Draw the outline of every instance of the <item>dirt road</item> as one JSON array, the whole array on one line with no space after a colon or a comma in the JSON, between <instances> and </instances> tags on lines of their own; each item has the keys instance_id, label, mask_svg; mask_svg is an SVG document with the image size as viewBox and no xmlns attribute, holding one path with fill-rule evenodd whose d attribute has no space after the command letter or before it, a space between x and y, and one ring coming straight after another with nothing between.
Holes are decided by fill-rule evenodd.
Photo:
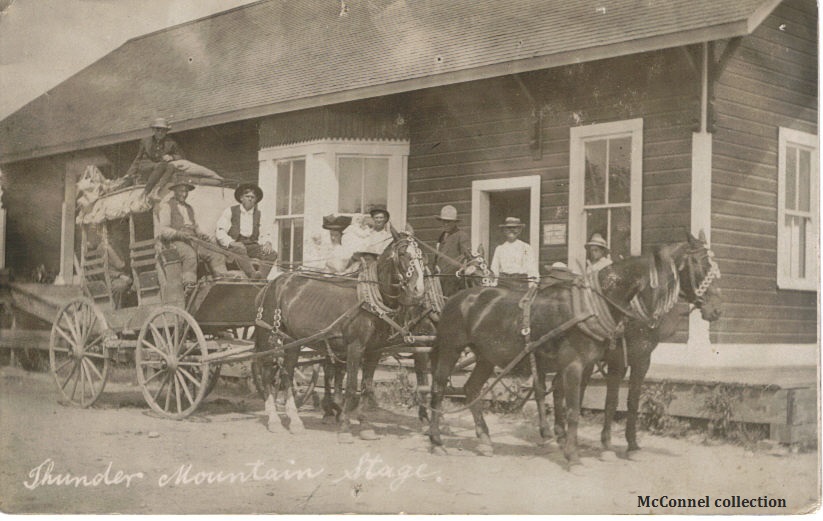
<instances>
[{"instance_id":1,"label":"dirt road","mask_svg":"<svg viewBox=\"0 0 823 521\"><path fill-rule=\"evenodd\" d=\"M535 425L521 415L488 415L496 456L477 456L473 428L468 414L449 420L454 433L446 438L449 456L430 455L427 440L419 432L412 410L377 411L376 420L381 440L338 445L332 426L324 425L310 406L303 415L307 431L303 436L273 435L266 430L261 400L242 392L217 391L193 418L177 422L155 417L144 404L138 387L128 384L112 385L94 408L83 410L59 405L51 376L3 366L0 370L0 510L7 513L173 513L528 513L532 514L589 513L794 513L812 510L819 499L818 454L752 450L730 445L707 446L697 439L680 440L641 434L642 458L633 462L620 453L615 461L599 461L599 426L588 421L581 429L585 467L580 475L567 472L561 452L538 447ZM665 495L664 505L676 498L708 498L709 508L651 507ZM721 507L743 499L785 500L786 507ZM624 449L622 428L614 434L620 449Z\"/></svg>"}]
</instances>

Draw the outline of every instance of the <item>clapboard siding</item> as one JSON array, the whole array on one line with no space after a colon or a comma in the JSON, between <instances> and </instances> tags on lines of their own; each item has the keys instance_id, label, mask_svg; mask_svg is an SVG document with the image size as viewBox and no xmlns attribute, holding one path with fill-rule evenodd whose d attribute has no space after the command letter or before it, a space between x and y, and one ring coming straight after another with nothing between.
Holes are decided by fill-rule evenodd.
<instances>
[{"instance_id":1,"label":"clapboard siding","mask_svg":"<svg viewBox=\"0 0 823 521\"><path fill-rule=\"evenodd\" d=\"M718 80L715 90L716 131L714 135L713 182L712 194L713 246L723 273L724 318L711 326L713 342L778 343L812 343L816 341L818 312L815 292L778 290L776 283L777 263L777 188L778 132L780 126L817 133L817 11L815 2L808 0L785 0L751 36L745 38Z\"/></svg>"},{"instance_id":2,"label":"clapboard siding","mask_svg":"<svg viewBox=\"0 0 823 521\"><path fill-rule=\"evenodd\" d=\"M696 81L686 70L682 54L676 50L658 52L554 69L521 75L522 82L537 101L543 115L541 133L541 157L534 160L530 149L532 104L514 77L505 77L411 93L407 106L415 108L409 116L410 136L408 219L422 240L435 241L440 231L439 223L433 218L446 203L457 207L465 229L470 229L471 185L473 181L537 174L541 176L541 222L567 222L570 130L573 126L637 118L642 118L644 126L643 177L643 249L647 250L654 245L681 239L690 222L690 196L691 134L697 107L695 101ZM540 246L541 265L567 258L565 246Z\"/></svg>"}]
</instances>

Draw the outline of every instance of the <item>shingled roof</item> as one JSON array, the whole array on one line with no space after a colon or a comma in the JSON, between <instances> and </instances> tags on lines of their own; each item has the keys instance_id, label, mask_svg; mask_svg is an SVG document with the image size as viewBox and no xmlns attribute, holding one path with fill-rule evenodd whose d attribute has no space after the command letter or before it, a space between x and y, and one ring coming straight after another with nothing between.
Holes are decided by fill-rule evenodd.
<instances>
[{"instance_id":1,"label":"shingled roof","mask_svg":"<svg viewBox=\"0 0 823 521\"><path fill-rule=\"evenodd\" d=\"M344 16L339 2L310 0L266 0L133 39L0 122L0 163L137 139L154 116L171 117L176 131L299 109L645 51L750 34L776 6L780 0L450 0L348 0Z\"/></svg>"}]
</instances>

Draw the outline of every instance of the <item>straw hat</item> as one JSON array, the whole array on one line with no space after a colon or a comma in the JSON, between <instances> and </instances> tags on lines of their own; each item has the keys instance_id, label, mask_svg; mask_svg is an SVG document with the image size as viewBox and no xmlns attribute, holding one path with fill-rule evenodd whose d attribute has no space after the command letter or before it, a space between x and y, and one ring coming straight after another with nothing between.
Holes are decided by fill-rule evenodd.
<instances>
[{"instance_id":1,"label":"straw hat","mask_svg":"<svg viewBox=\"0 0 823 521\"><path fill-rule=\"evenodd\" d=\"M457 215L457 211L455 207L451 205L445 205L441 210L440 215L436 217L437 220L450 222L459 221Z\"/></svg>"},{"instance_id":2,"label":"straw hat","mask_svg":"<svg viewBox=\"0 0 823 521\"><path fill-rule=\"evenodd\" d=\"M504 222L504 223L499 225L500 228L506 228L521 229L525 227L525 224L521 222L520 218L514 217L507 217Z\"/></svg>"},{"instance_id":3,"label":"straw hat","mask_svg":"<svg viewBox=\"0 0 823 521\"><path fill-rule=\"evenodd\" d=\"M169 130L171 128L166 119L164 118L156 118L152 123L149 128L161 128Z\"/></svg>"},{"instance_id":4,"label":"straw hat","mask_svg":"<svg viewBox=\"0 0 823 521\"><path fill-rule=\"evenodd\" d=\"M587 243L585 243L585 247L598 247L602 248L607 251L610 251L607 243L600 233L594 233L591 237Z\"/></svg>"}]
</instances>

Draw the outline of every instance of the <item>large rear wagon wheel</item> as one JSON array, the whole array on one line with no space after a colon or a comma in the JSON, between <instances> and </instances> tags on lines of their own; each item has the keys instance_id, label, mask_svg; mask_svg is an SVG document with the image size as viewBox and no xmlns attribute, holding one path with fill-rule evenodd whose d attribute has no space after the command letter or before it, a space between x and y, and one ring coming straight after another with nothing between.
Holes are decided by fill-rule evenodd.
<instances>
[{"instance_id":1,"label":"large rear wagon wheel","mask_svg":"<svg viewBox=\"0 0 823 521\"><path fill-rule=\"evenodd\" d=\"M141 386L145 400L154 411L171 419L183 419L195 411L208 392L210 376L207 345L201 329L192 316L183 309L172 306L164 306L154 311L147 319L140 332L135 351L135 359L138 381Z\"/></svg>"},{"instance_id":2,"label":"large rear wagon wheel","mask_svg":"<svg viewBox=\"0 0 823 521\"><path fill-rule=\"evenodd\" d=\"M103 342L110 333L104 316L91 300L86 298L80 298L71 301L60 309L52 326L49 347L49 355L50 369L62 395L69 403L83 407L90 407L102 393L107 380L110 364Z\"/></svg>"}]
</instances>

